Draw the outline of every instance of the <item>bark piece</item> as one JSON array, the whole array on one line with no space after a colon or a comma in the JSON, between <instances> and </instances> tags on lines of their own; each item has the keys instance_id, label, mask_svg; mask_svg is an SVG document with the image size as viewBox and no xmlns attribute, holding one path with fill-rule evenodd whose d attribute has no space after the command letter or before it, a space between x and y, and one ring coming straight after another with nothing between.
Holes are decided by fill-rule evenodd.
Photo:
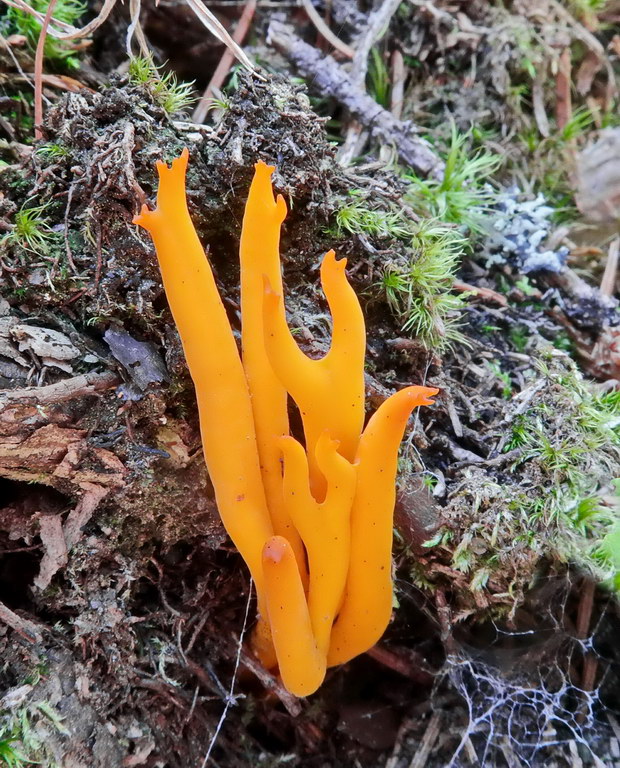
<instances>
[{"instance_id":1,"label":"bark piece","mask_svg":"<svg viewBox=\"0 0 620 768\"><path fill-rule=\"evenodd\" d=\"M60 515L45 515L40 517L40 535L44 549L44 553L38 574L34 581L35 586L42 590L46 588L57 571L65 566L68 560L68 553L62 526L62 519Z\"/></svg>"},{"instance_id":2,"label":"bark piece","mask_svg":"<svg viewBox=\"0 0 620 768\"><path fill-rule=\"evenodd\" d=\"M78 357L80 353L67 336L55 330L17 323L10 330L11 337L18 345L20 352L28 352L41 359L43 365L55 367L72 374L72 368L69 361L73 360Z\"/></svg>"},{"instance_id":3,"label":"bark piece","mask_svg":"<svg viewBox=\"0 0 620 768\"><path fill-rule=\"evenodd\" d=\"M40 630L45 628L21 617L10 609L3 603L0 602L0 620L6 624L23 637L31 642L41 643L42 637Z\"/></svg>"}]
</instances>

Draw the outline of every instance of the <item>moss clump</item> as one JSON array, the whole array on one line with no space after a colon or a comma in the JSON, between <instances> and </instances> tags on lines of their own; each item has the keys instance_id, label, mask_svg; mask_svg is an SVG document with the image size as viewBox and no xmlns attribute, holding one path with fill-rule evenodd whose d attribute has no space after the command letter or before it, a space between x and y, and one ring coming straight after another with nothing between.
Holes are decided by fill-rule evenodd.
<instances>
[{"instance_id":1,"label":"moss clump","mask_svg":"<svg viewBox=\"0 0 620 768\"><path fill-rule=\"evenodd\" d=\"M35 51L41 29L41 22L33 15L17 8L9 7L3 24L1 28L2 32L21 34L25 37L30 51ZM74 47L69 43L56 39L48 34L44 46L44 56L47 61L65 69L77 69L79 65L79 60ZM77 0L58 0L53 13L54 19L73 26L86 11L87 5ZM45 14L49 4L48 0L32 0L29 5L39 13Z\"/></svg>"},{"instance_id":2,"label":"moss clump","mask_svg":"<svg viewBox=\"0 0 620 768\"><path fill-rule=\"evenodd\" d=\"M611 587L620 587L620 513L613 478L620 473L620 393L606 393L584 380L573 362L564 354L549 348L537 359L537 370L530 371L531 378L491 430L496 431L505 460L504 468L477 466L465 467L449 493L444 514L446 525L427 545L430 557L426 564L430 574L437 559L442 563L441 577L452 576L452 585L460 592L462 610L503 606L503 610L515 610L543 561L563 567L567 563L577 564Z\"/></svg>"}]
</instances>

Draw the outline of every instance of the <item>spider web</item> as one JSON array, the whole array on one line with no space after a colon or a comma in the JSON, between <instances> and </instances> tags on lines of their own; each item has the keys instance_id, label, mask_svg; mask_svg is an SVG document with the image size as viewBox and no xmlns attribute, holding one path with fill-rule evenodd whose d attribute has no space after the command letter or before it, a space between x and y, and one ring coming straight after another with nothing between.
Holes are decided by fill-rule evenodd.
<instances>
[{"instance_id":1,"label":"spider web","mask_svg":"<svg viewBox=\"0 0 620 768\"><path fill-rule=\"evenodd\" d=\"M541 766L593 766L607 768L614 764L610 751L611 730L606 715L607 707L618 707L619 631L616 604L612 600L602 611L595 628L587 639L577 639L558 621L552 629L509 632L494 624L497 640L494 648L477 649L461 642L448 657L436 682L433 697L437 702L449 691L457 693L465 708L465 726L459 729L455 722L452 734L459 733L460 738L455 749L453 737L450 743L452 754L442 765L453 768L475 764L487 767L501 766L537 768ZM584 665L588 662L596 668L596 683L589 691L582 685ZM608 650L617 651L609 656Z\"/></svg>"}]
</instances>

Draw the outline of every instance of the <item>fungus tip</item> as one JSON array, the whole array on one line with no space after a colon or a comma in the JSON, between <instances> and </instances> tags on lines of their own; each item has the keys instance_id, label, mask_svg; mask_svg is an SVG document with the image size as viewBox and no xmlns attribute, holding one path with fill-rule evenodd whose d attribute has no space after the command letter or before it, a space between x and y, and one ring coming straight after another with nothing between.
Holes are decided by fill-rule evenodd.
<instances>
[{"instance_id":1,"label":"fungus tip","mask_svg":"<svg viewBox=\"0 0 620 768\"><path fill-rule=\"evenodd\" d=\"M270 176L275 170L275 166L268 165L264 161L260 160L254 164L254 168L257 173L266 173Z\"/></svg>"},{"instance_id":2,"label":"fungus tip","mask_svg":"<svg viewBox=\"0 0 620 768\"><path fill-rule=\"evenodd\" d=\"M149 228L148 224L149 220L153 218L157 211L149 209L147 205L143 204L138 215L134 216L132 220L132 223L141 227L148 230Z\"/></svg>"},{"instance_id":3,"label":"fungus tip","mask_svg":"<svg viewBox=\"0 0 620 768\"><path fill-rule=\"evenodd\" d=\"M330 270L333 272L337 270L344 272L347 265L347 257L337 260L335 250L331 249L324 255L321 265L321 274L324 275L326 270Z\"/></svg>"},{"instance_id":4,"label":"fungus tip","mask_svg":"<svg viewBox=\"0 0 620 768\"><path fill-rule=\"evenodd\" d=\"M435 403L431 398L438 393L438 389L433 387L411 386L401 390L403 399L409 401L409 406L417 407L423 405L432 405Z\"/></svg>"},{"instance_id":5,"label":"fungus tip","mask_svg":"<svg viewBox=\"0 0 620 768\"><path fill-rule=\"evenodd\" d=\"M435 405L434 401L432 398L439 393L439 389L434 387L418 387L420 400L419 405Z\"/></svg>"},{"instance_id":6,"label":"fungus tip","mask_svg":"<svg viewBox=\"0 0 620 768\"><path fill-rule=\"evenodd\" d=\"M286 549L290 546L285 538L280 536L273 536L264 544L262 555L264 562L269 562L275 564L279 564L286 554Z\"/></svg>"},{"instance_id":7,"label":"fungus tip","mask_svg":"<svg viewBox=\"0 0 620 768\"><path fill-rule=\"evenodd\" d=\"M282 223L286 217L287 213L287 206L283 196L279 193L276 198L276 213L279 217Z\"/></svg>"},{"instance_id":8,"label":"fungus tip","mask_svg":"<svg viewBox=\"0 0 620 768\"><path fill-rule=\"evenodd\" d=\"M280 300L281 296L278 292L274 291L272 287L271 282L266 274L263 274L263 288L265 300L273 304L277 304Z\"/></svg>"},{"instance_id":9,"label":"fungus tip","mask_svg":"<svg viewBox=\"0 0 620 768\"><path fill-rule=\"evenodd\" d=\"M167 163L163 161L156 161L156 167L160 181L161 181L168 175L179 175L184 176L187 168L189 156L189 152L187 147L185 147L179 156L173 159L169 167Z\"/></svg>"}]
</instances>

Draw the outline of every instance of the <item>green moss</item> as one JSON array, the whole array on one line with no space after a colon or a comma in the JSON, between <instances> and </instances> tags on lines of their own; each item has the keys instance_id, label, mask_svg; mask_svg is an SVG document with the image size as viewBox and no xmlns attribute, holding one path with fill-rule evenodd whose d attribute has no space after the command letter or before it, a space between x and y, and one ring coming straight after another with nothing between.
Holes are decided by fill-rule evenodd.
<instances>
[{"instance_id":1,"label":"green moss","mask_svg":"<svg viewBox=\"0 0 620 768\"><path fill-rule=\"evenodd\" d=\"M480 148L475 150L471 148L472 139L471 132L460 134L453 124L450 144L445 161L445 170L441 179L423 178L412 175L408 177L411 183L406 199L416 212L424 216L459 226L472 233L483 232L487 213L495 198L494 191L488 183L489 177L499 168L501 161L500 157Z\"/></svg>"},{"instance_id":2,"label":"green moss","mask_svg":"<svg viewBox=\"0 0 620 768\"><path fill-rule=\"evenodd\" d=\"M620 392L602 393L583 378L570 358L549 348L541 357L522 395L530 392L531 402L527 410L511 418L509 405L501 427L510 430L502 450L519 453L499 476L490 469L475 466L465 470L452 488L445 513L454 533L453 543L438 535L427 543L428 548L457 571L469 575L468 588L472 602L480 608L483 594L493 603L514 610L542 562L560 567L568 563L577 565L611 588L620 589L620 507L613 479L620 469Z\"/></svg>"},{"instance_id":3,"label":"green moss","mask_svg":"<svg viewBox=\"0 0 620 768\"><path fill-rule=\"evenodd\" d=\"M3 26L3 31L20 34L24 36L31 51L35 51L42 25L38 19L31 14L9 6ZM44 56L48 61L69 69L75 69L79 67L79 59L70 43L56 39L48 34L45 41ZM74 26L86 10L86 5L78 0L57 0L53 15L55 19ZM31 0L30 5L37 12L45 14L49 4L48 0Z\"/></svg>"},{"instance_id":4,"label":"green moss","mask_svg":"<svg viewBox=\"0 0 620 768\"><path fill-rule=\"evenodd\" d=\"M428 347L440 351L455 342L465 343L465 339L459 330L461 313L465 305L463 296L451 292L457 269L461 259L465 242L457 231L435 221L428 221L415 226L412 232L407 263L402 260L389 262L383 269L379 284L392 311L402 324L402 330L408 332Z\"/></svg>"},{"instance_id":5,"label":"green moss","mask_svg":"<svg viewBox=\"0 0 620 768\"><path fill-rule=\"evenodd\" d=\"M135 57L130 60L128 75L131 84L144 86L148 89L156 103L168 114L174 114L182 111L194 102L192 83L179 83L174 72L164 72L156 66L151 57Z\"/></svg>"}]
</instances>

